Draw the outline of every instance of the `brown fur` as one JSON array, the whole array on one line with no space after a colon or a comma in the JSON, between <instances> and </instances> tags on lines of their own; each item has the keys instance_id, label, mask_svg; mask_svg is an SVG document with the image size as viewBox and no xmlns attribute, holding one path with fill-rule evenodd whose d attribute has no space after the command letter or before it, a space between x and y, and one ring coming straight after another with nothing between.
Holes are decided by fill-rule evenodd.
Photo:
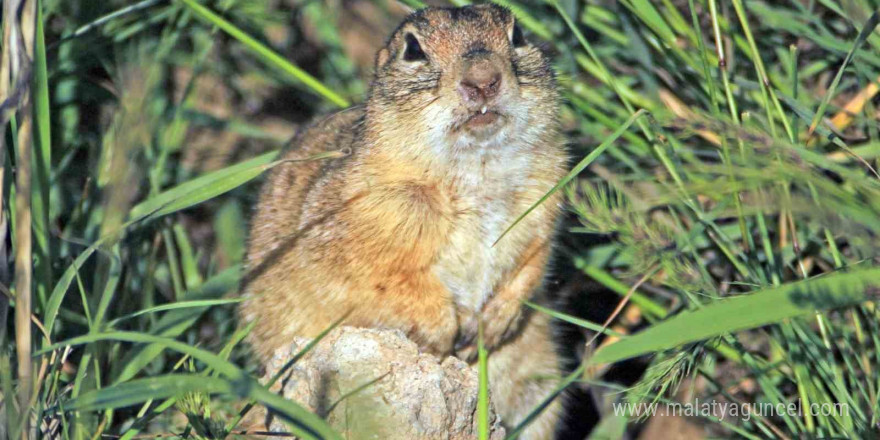
<instances>
[{"instance_id":1,"label":"brown fur","mask_svg":"<svg viewBox=\"0 0 880 440\"><path fill-rule=\"evenodd\" d=\"M377 56L376 73L366 105L334 114L300 134L282 158L292 160L275 167L263 189L250 232L244 302L240 311L244 322L257 321L248 341L264 360L297 335L314 336L348 312L345 325L401 329L425 350L439 356L454 355L473 362L478 322L482 322L489 355L491 396L506 426L512 427L551 391L556 382L534 376L560 376L547 316L525 312L522 301L539 298L561 200L555 195L492 247L501 232L563 176L566 157L558 125L558 95L547 57L530 45L512 47L513 16L498 6L479 6L454 9L431 8L417 12L404 21ZM461 86L465 78L484 78L487 72L498 76L498 96L469 102ZM551 438L560 408L556 402L525 432L524 439ZM408 38L415 37L427 59L413 62L404 59ZM467 122L480 113L480 106L489 107L497 118L486 127ZM342 158L320 161L292 161L333 150L351 153Z\"/></svg>"}]
</instances>

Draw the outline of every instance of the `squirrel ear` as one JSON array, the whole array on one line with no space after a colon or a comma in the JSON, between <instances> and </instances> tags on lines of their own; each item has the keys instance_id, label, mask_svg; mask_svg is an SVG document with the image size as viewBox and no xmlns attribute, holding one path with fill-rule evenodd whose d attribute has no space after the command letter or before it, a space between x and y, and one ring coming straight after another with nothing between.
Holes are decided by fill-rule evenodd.
<instances>
[{"instance_id":1,"label":"squirrel ear","mask_svg":"<svg viewBox=\"0 0 880 440\"><path fill-rule=\"evenodd\" d=\"M375 70L378 71L380 67L381 67L387 63L390 57L390 53L387 48L383 48L378 51L376 58Z\"/></svg>"},{"instance_id":2,"label":"squirrel ear","mask_svg":"<svg viewBox=\"0 0 880 440\"><path fill-rule=\"evenodd\" d=\"M510 37L511 43L514 48L520 48L526 46L526 41L524 37L521 29L516 21L514 19L513 25L510 31Z\"/></svg>"},{"instance_id":3,"label":"squirrel ear","mask_svg":"<svg viewBox=\"0 0 880 440\"><path fill-rule=\"evenodd\" d=\"M403 60L412 62L417 61L423 61L427 59L427 57L418 40L413 33L406 33L405 38L404 37L405 43L403 55Z\"/></svg>"}]
</instances>

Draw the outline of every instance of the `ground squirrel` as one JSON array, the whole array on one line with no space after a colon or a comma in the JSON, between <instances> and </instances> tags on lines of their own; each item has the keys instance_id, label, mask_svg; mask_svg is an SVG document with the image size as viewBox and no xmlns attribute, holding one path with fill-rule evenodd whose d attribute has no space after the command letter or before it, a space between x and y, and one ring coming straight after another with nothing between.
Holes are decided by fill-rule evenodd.
<instances>
[{"instance_id":1,"label":"ground squirrel","mask_svg":"<svg viewBox=\"0 0 880 440\"><path fill-rule=\"evenodd\" d=\"M241 315L245 323L256 322L249 342L264 360L297 335L315 336L347 312L346 325L401 329L424 350L440 356L455 355L473 363L478 322L482 320L485 344L489 350L489 375L492 399L505 425L512 428L553 390L559 375L558 359L550 337L549 318L541 313L530 313L521 301L540 296L561 199L553 195L493 246L504 230L561 179L567 159L558 121L558 94L550 61L540 50L525 40L511 12L497 5L456 8L428 8L413 13L396 29L376 57L375 74L365 105L339 112L304 130L282 156L287 162L273 169L262 191L251 229ZM561 406L556 401L524 432L523 439L551 439ZM295 161L329 151L345 151L346 157L319 161Z\"/></svg>"}]
</instances>

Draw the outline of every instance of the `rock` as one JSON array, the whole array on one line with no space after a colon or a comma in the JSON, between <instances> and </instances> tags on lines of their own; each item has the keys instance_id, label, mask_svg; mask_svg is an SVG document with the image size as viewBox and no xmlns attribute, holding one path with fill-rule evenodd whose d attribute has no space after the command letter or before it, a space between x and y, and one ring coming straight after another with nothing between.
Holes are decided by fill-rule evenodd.
<instances>
[{"instance_id":1,"label":"rock","mask_svg":"<svg viewBox=\"0 0 880 440\"><path fill-rule=\"evenodd\" d=\"M449 357L441 362L432 355L419 353L418 346L398 331L341 327L331 332L301 359L297 361L272 389L324 418L346 439L471 439L477 436L477 412L478 376L476 370L457 358ZM264 383L276 374L292 356L304 348L311 340L304 338L295 338L289 349L277 351L265 370ZM499 419L490 406L491 439L503 439L505 434ZM271 431L285 431L287 426L277 417L270 425Z\"/></svg>"}]
</instances>

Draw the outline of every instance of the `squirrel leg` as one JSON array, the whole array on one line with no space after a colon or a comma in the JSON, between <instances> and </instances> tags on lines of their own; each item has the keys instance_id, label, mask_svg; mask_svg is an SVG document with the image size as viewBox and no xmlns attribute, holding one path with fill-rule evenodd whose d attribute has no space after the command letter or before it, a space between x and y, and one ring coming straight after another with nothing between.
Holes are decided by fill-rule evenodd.
<instances>
[{"instance_id":1,"label":"squirrel leg","mask_svg":"<svg viewBox=\"0 0 880 440\"><path fill-rule=\"evenodd\" d=\"M550 316L535 312L524 318L523 330L510 341L488 355L488 364L490 397L501 418L502 423L509 432L513 429L539 405L553 394L562 375L559 364L559 358L551 338ZM522 440L553 440L562 411L562 394L549 404L518 438Z\"/></svg>"},{"instance_id":2,"label":"squirrel leg","mask_svg":"<svg viewBox=\"0 0 880 440\"><path fill-rule=\"evenodd\" d=\"M487 350L493 349L512 337L520 329L525 313L523 301L530 299L543 280L546 265L551 250L549 244L544 240L535 239L523 254L523 259L519 266L483 308L482 312L470 316L463 321L456 347L456 356L471 363L476 357L476 339L478 320L483 321L483 343Z\"/></svg>"},{"instance_id":3,"label":"squirrel leg","mask_svg":"<svg viewBox=\"0 0 880 440\"><path fill-rule=\"evenodd\" d=\"M373 304L381 304L382 307L366 307L361 310L365 318L378 323L382 326L401 329L423 350L442 358L452 354L454 341L458 330L458 321L453 303L444 286L426 274L423 282L412 284L400 285L401 290L395 293L391 292L379 295Z\"/></svg>"}]
</instances>

